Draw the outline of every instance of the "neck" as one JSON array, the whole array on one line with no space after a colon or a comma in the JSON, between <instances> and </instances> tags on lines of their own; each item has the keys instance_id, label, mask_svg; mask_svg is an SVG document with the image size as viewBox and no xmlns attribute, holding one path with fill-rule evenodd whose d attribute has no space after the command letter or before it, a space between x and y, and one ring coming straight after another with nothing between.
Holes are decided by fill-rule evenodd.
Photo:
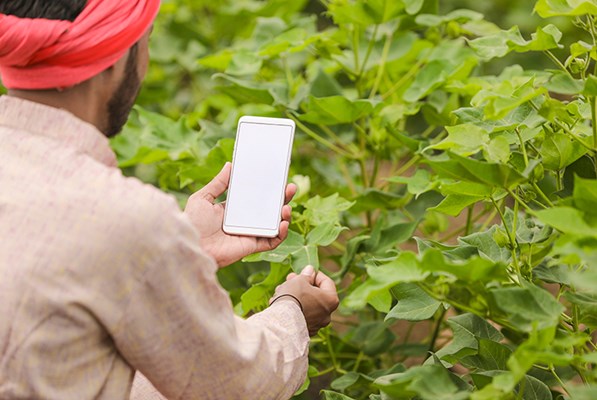
<instances>
[{"instance_id":1,"label":"neck","mask_svg":"<svg viewBox=\"0 0 597 400\"><path fill-rule=\"evenodd\" d=\"M7 95L30 101L35 102L56 108L68 111L80 119L93 125L101 131L103 131L103 116L105 112L98 101L97 96L92 95L93 91L84 83L71 88L61 91L55 89L43 90L9 90Z\"/></svg>"}]
</instances>

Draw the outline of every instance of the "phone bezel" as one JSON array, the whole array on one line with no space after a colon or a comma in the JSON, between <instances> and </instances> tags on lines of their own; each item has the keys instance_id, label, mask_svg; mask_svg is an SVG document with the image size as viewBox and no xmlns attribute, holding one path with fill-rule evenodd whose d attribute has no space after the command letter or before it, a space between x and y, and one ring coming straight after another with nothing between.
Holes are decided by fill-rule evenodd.
<instances>
[{"instance_id":1,"label":"phone bezel","mask_svg":"<svg viewBox=\"0 0 597 400\"><path fill-rule=\"evenodd\" d=\"M248 116L244 116L239 119L237 126L237 130L233 154L232 171L231 170L229 185L232 181L235 169L235 162L237 154L238 133L242 123L249 123L267 125L282 125L291 127L291 131L290 150L286 161L284 177L285 176L283 188L280 197L278 211L281 220L281 213L284 203L285 193L285 189L287 185L290 162L291 162L292 149L296 127L295 122L290 119ZM243 227L227 224L227 208L225 208L223 223L223 231L228 234L242 236L252 236L269 238L273 238L279 235L279 225L274 229L270 229L247 227Z\"/></svg>"}]
</instances>

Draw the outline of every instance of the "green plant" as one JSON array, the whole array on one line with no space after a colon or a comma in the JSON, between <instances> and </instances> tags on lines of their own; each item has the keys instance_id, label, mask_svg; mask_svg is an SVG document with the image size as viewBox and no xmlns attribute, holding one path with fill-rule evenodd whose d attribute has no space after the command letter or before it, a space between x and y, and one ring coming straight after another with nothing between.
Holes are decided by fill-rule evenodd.
<instances>
[{"instance_id":1,"label":"green plant","mask_svg":"<svg viewBox=\"0 0 597 400\"><path fill-rule=\"evenodd\" d=\"M340 315L312 341L310 384L328 399L511 399L594 398L597 394L594 330L597 326L597 112L597 4L591 0L539 0L534 8L541 17L561 16L582 39L563 46L561 31L553 24L540 25L529 38L515 27L504 31L473 10L461 9L438 15L438 0L325 0L321 16L316 4L248 1L229 3L187 2L169 3L155 32L158 64L140 101L172 116L186 115L176 122L139 107L125 134L112 141L124 170L173 193L184 203L187 194L207 183L231 156L235 123L244 114L293 118L299 128L290 176L299 187L289 239L274 252L254 255L220 273L241 316L264 308L274 288L291 269L298 271L309 262L337 280L343 298ZM543 56L552 66L538 71L512 64L493 76L481 73L498 59L502 66L514 52L519 58ZM207 27L195 23L197 13L212 16ZM171 40L176 51L162 49Z\"/></svg>"}]
</instances>

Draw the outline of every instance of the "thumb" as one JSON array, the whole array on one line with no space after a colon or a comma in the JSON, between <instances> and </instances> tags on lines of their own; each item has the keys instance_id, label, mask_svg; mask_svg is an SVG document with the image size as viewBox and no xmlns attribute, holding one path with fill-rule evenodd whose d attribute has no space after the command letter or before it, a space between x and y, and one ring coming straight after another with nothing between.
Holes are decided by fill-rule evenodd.
<instances>
[{"instance_id":1,"label":"thumb","mask_svg":"<svg viewBox=\"0 0 597 400\"><path fill-rule=\"evenodd\" d=\"M308 265L301 271L300 275L306 277L312 286L315 282L316 273L313 266L309 265Z\"/></svg>"},{"instance_id":2,"label":"thumb","mask_svg":"<svg viewBox=\"0 0 597 400\"><path fill-rule=\"evenodd\" d=\"M213 203L215 200L227 190L229 183L231 171L231 163L227 162L217 176L200 190L196 193L202 197Z\"/></svg>"}]
</instances>

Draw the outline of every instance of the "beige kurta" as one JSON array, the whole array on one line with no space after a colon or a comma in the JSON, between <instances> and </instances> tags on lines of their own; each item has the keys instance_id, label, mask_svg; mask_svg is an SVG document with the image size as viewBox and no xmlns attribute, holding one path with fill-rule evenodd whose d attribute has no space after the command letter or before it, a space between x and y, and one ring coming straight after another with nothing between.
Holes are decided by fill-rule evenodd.
<instances>
[{"instance_id":1,"label":"beige kurta","mask_svg":"<svg viewBox=\"0 0 597 400\"><path fill-rule=\"evenodd\" d=\"M136 369L169 399L288 399L304 380L307 368L308 334L300 308L292 301L281 302L246 320L235 317L227 293L217 284L215 262L201 251L199 235L171 196L120 173L106 138L92 126L64 111L5 96L0 98L0 399L101 399L116 400L129 398ZM133 391L136 398L151 398L155 390L139 375Z\"/></svg>"}]
</instances>

